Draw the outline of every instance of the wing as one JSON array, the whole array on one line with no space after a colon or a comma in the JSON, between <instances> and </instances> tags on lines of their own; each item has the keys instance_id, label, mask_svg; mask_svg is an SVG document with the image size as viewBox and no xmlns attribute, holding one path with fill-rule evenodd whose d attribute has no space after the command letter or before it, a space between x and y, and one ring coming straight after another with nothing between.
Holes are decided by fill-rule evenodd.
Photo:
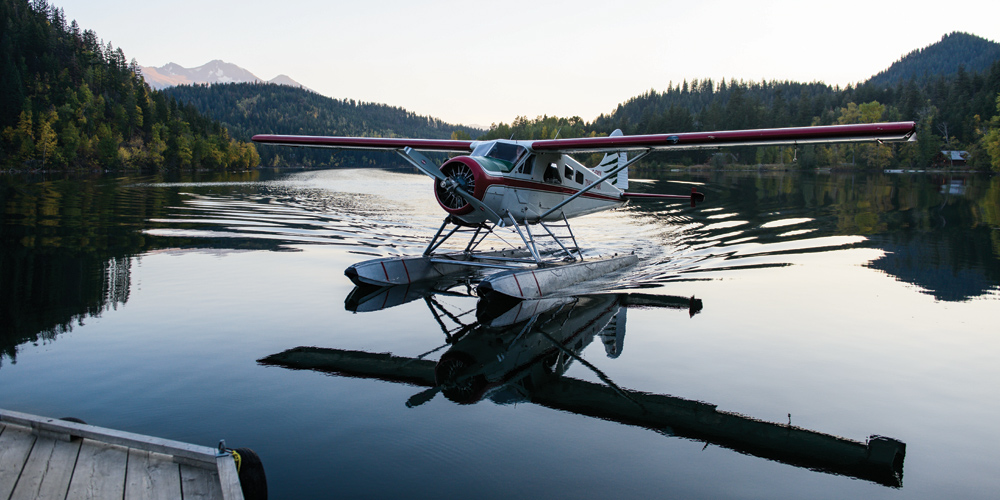
<instances>
[{"instance_id":1,"label":"wing","mask_svg":"<svg viewBox=\"0 0 1000 500\"><path fill-rule=\"evenodd\" d=\"M321 147L347 149L386 150L401 150L405 148L421 151L430 151L468 153L472 151L474 141L421 139L392 138L350 137L279 135L255 135L252 139L256 143L288 146Z\"/></svg>"},{"instance_id":2,"label":"wing","mask_svg":"<svg viewBox=\"0 0 1000 500\"><path fill-rule=\"evenodd\" d=\"M903 141L911 139L915 131L915 122L885 123L823 126L667 134L597 137L530 141L530 149L539 152L568 153L595 152L696 149L708 149L729 146L742 146L793 145L825 143L884 141ZM262 135L254 135L252 140L257 143L274 145L375 150L401 150L408 148L419 151L470 153L477 141L422 139L284 135Z\"/></svg>"},{"instance_id":3,"label":"wing","mask_svg":"<svg viewBox=\"0 0 1000 500\"><path fill-rule=\"evenodd\" d=\"M570 153L696 149L708 149L729 146L795 145L825 143L883 141L908 141L915 133L915 122L885 123L785 128L668 134L596 137L569 139L544 140L532 142L531 148L537 152Z\"/></svg>"},{"instance_id":4,"label":"wing","mask_svg":"<svg viewBox=\"0 0 1000 500\"><path fill-rule=\"evenodd\" d=\"M343 149L354 149L395 151L419 170L431 177L443 182L448 181L437 164L418 152L423 151L471 153L475 141L420 139L319 136L264 135L255 135L252 139L256 143L287 146L320 147ZM472 205L488 214L487 217L495 223L500 221L500 217L491 209L459 186L448 187Z\"/></svg>"}]
</instances>

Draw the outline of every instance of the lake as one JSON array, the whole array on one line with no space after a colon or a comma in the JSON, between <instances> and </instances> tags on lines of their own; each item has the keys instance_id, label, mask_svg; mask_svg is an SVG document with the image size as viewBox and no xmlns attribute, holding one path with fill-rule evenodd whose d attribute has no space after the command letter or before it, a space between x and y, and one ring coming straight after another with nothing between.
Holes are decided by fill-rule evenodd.
<instances>
[{"instance_id":1,"label":"lake","mask_svg":"<svg viewBox=\"0 0 1000 500\"><path fill-rule=\"evenodd\" d=\"M708 196L696 209L681 203L640 203L574 220L574 232L590 256L635 252L641 259L637 266L544 301L492 307L474 297L475 274L412 289L356 290L343 271L353 263L376 257L420 254L443 219L428 179L410 170L369 169L146 176L0 176L0 315L0 408L55 417L74 416L91 424L199 444L254 448L264 462L271 498L971 498L995 498L1000 488L1000 362L1000 177L972 174L924 173L674 172L647 169L633 174L633 191L682 194L695 185Z\"/></svg>"}]
</instances>

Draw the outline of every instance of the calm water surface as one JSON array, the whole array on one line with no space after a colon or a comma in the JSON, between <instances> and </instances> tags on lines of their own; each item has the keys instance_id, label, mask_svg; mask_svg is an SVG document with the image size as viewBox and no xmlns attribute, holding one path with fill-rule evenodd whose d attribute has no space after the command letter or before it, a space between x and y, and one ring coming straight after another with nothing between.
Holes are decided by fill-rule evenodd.
<instances>
[{"instance_id":1,"label":"calm water surface","mask_svg":"<svg viewBox=\"0 0 1000 500\"><path fill-rule=\"evenodd\" d=\"M676 497L683 498L995 498L1000 490L1000 362L1000 178L930 174L661 173L634 186L639 191L682 194L694 182L709 196L702 206L650 203L577 219L573 228L592 256L634 251L643 258L638 267L547 302L522 304L512 311L484 308L468 290L475 277L416 290L356 290L342 272L350 264L377 256L419 254L442 218L426 177L392 170L329 170L220 176L62 179L0 177L0 407L48 416L76 416L88 423L212 446L220 439L257 450L265 465L272 498L512 498ZM853 453L875 434L905 442L905 457L895 470L836 466L836 456Z\"/></svg>"}]
</instances>

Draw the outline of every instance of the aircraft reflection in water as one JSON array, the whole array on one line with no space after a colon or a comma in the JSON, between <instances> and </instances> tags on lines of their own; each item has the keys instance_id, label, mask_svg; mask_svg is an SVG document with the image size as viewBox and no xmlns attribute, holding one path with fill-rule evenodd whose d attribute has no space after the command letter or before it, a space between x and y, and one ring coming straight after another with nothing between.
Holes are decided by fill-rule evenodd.
<instances>
[{"instance_id":1,"label":"aircraft reflection in water","mask_svg":"<svg viewBox=\"0 0 1000 500\"><path fill-rule=\"evenodd\" d=\"M608 356L616 359L622 352L628 307L653 307L686 310L691 317L703 309L700 299L638 294L597 294L495 303L478 302L475 321L467 319L472 311L451 312L438 301L435 295L460 295L446 287L397 286L384 288L356 288L347 299L346 308L355 311L375 311L423 298L446 336L446 345L412 359L389 354L311 347L298 347L257 360L262 364L404 383L429 388L408 398L407 407L422 405L440 393L457 404L472 404L487 398L497 403L529 402L555 409L648 428L663 433L710 443L744 453L818 471L855 477L892 487L901 487L906 443L873 434L866 444L790 425L766 422L716 409L715 405L664 395L652 394L621 388L579 354L596 338L600 339ZM575 360L597 374L603 384L563 376ZM448 346L437 362L422 358Z\"/></svg>"}]
</instances>

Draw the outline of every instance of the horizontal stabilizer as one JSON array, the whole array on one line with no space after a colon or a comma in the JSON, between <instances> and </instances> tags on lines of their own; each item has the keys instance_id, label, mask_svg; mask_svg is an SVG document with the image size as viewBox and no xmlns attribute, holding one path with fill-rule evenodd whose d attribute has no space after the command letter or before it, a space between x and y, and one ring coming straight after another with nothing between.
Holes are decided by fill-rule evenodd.
<instances>
[{"instance_id":1,"label":"horizontal stabilizer","mask_svg":"<svg viewBox=\"0 0 1000 500\"><path fill-rule=\"evenodd\" d=\"M652 194L654 193L635 193L627 192L623 193L623 197L628 200L636 200L679 199L690 200L692 207L696 206L696 203L704 202L705 198L704 194L696 191L696 188L692 188L691 195Z\"/></svg>"}]
</instances>

